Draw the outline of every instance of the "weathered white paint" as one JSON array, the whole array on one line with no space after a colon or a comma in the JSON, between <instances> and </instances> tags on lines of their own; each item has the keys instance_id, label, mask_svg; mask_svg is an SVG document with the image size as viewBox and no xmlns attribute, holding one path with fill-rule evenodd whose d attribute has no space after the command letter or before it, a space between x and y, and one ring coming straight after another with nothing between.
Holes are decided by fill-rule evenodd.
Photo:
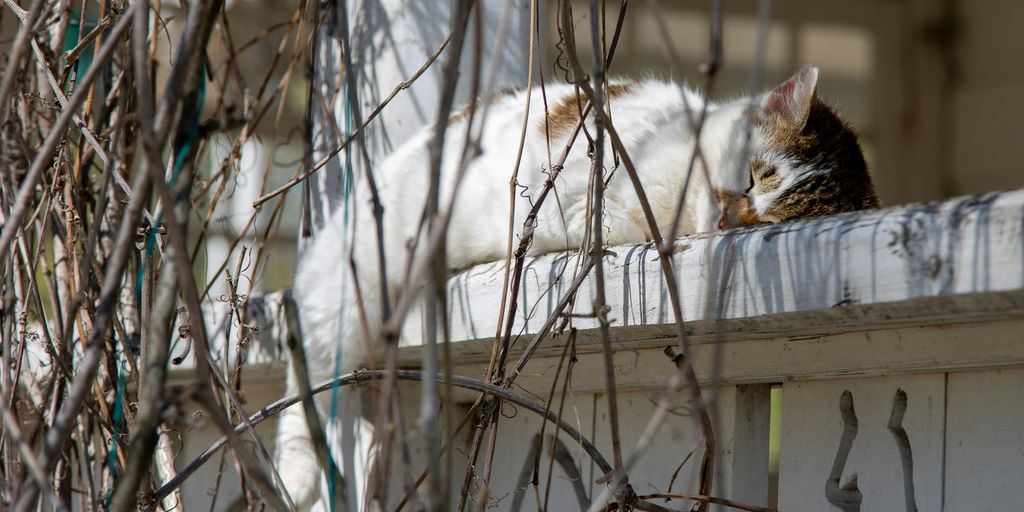
<instances>
[{"instance_id":1,"label":"weathered white paint","mask_svg":"<svg viewBox=\"0 0 1024 512\"><path fill-rule=\"evenodd\" d=\"M951 511L967 510L980 511L1016 510L1021 508L1021 487L1024 482L1024 434L1024 370L1012 370L950 374L948 378L946 404L945 477L944 510Z\"/></svg>"},{"instance_id":2,"label":"weathered white paint","mask_svg":"<svg viewBox=\"0 0 1024 512\"><path fill-rule=\"evenodd\" d=\"M999 318L1024 309L1024 245L1020 242L1024 224L1024 189L762 227L715 234L691 236L677 240L673 259L684 315L695 333L708 328L722 336L762 336L773 333L806 334L890 326L964 322L977 318ZM671 313L655 249L645 245L612 248L605 260L607 291L613 326L648 328L638 339L670 334ZM493 334L501 298L502 262L475 267L452 278L449 284L451 340L485 339ZM547 255L532 259L525 273L516 332L535 334L570 282L575 256ZM577 312L586 312L593 289L593 276L580 288ZM405 345L417 346L420 327L415 316L407 323ZM594 319L576 318L574 324L585 330L596 326ZM695 322L721 319L718 325Z\"/></svg>"}]
</instances>

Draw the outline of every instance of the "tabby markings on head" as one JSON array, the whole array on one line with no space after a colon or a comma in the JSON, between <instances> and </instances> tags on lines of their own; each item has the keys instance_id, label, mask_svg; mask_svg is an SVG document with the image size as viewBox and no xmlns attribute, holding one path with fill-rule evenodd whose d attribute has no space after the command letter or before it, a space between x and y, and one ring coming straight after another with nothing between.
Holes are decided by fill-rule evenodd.
<instances>
[{"instance_id":1,"label":"tabby markings on head","mask_svg":"<svg viewBox=\"0 0 1024 512\"><path fill-rule=\"evenodd\" d=\"M879 203L855 133L830 107L816 97L817 68L808 66L764 97L756 125L757 134L760 144L756 144L750 160L750 186L744 194L731 191L718 190L718 198L723 208L722 228L826 215L878 207Z\"/></svg>"}]
</instances>

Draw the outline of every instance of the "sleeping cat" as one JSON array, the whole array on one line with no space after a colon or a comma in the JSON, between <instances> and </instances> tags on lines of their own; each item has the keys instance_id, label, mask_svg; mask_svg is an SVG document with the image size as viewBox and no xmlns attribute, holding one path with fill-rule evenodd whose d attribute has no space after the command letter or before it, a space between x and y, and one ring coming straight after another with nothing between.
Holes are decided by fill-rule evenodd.
<instances>
[{"instance_id":1,"label":"sleeping cat","mask_svg":"<svg viewBox=\"0 0 1024 512\"><path fill-rule=\"evenodd\" d=\"M815 97L818 69L806 66L790 79L759 98L753 113L748 100L710 104L700 143L706 167L697 166L679 222L680 235L876 207L878 202L855 134L834 111ZM341 349L341 374L367 365L371 355L381 356L376 337L380 323L380 286L388 286L391 298L403 277L410 239L416 238L428 188L430 129L426 129L387 157L375 170L384 211L387 283L379 283L375 227L365 200L369 195L363 183L355 217L347 221L337 212L304 256L294 283L313 383L333 377L336 350ZM614 124L639 174L661 232L667 233L685 180L685 173L695 140L685 113L683 97L696 113L705 100L697 93L672 83L646 80L610 84L607 95ZM454 270L505 257L509 206L508 186L516 155L525 101L524 90L494 98L480 142L481 153L471 162L457 195L447 238L447 265ZM530 195L538 192L548 178L548 164L557 158L577 123L580 110L572 85L547 85L546 91L552 107L546 121L543 103L534 95L518 181L523 193L516 194L515 225L519 230L530 207ZM591 166L585 137L579 136L556 181L557 201L548 199L539 211L531 252L540 253L580 247L587 223L588 176ZM319 470L300 407L284 411L277 431L278 465L289 493L302 510L318 499ZM609 246L643 242L650 236L634 190L623 169L611 178L605 191L604 240ZM443 155L440 204L444 207L451 196L465 125L463 116L453 116ZM344 240L356 240L353 255L372 340L365 340L355 300ZM368 468L365 447L356 450L358 462L348 467L359 490ZM739 166L746 118L754 121L748 161ZM290 372L287 390L292 394L298 389ZM585 124L593 134L593 120Z\"/></svg>"}]
</instances>

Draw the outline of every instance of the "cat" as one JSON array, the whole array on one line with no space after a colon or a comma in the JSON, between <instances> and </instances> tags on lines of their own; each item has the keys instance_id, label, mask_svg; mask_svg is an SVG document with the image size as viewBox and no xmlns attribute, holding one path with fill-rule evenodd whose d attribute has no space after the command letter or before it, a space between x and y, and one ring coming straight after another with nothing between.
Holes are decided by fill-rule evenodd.
<instances>
[{"instance_id":1,"label":"cat","mask_svg":"<svg viewBox=\"0 0 1024 512\"><path fill-rule=\"evenodd\" d=\"M818 69L808 65L782 84L755 99L709 104L700 142L704 165L697 165L678 225L679 235L878 207L878 200L854 131L827 105L816 97ZM340 212L333 215L300 262L294 287L313 383L333 377L336 350L341 349L341 374L364 366L383 351L369 348L380 341L364 339L343 239L357 240L353 251L368 331L375 336L380 327L380 289L385 285L393 296L404 275L410 240L417 237L428 188L430 142L434 133L429 127L394 151L374 169L384 213L386 283L379 283L376 229L364 199L348 218ZM606 90L613 122L641 180L661 233L667 233L682 189L695 138L684 110L684 96L695 117L705 100L700 94L677 84L653 80L612 83ZM504 258L507 246L510 178L515 161L525 102L525 89L493 98L480 142L480 152L469 165L456 198L447 238L447 266L453 270ZM518 181L514 226L521 230L532 199L549 177L548 164L556 159L579 120L580 106L572 85L546 85L546 97L553 100L547 119L543 102L534 94ZM535 254L580 247L589 221L587 207L591 163L582 134L574 145L555 184L557 201L548 198L540 210L530 251ZM298 405L281 414L277 439L279 468L288 490L300 510L308 507L319 497L320 470ZM631 182L621 169L609 181L605 192L604 241L609 246L644 242L650 235ZM442 208L451 196L467 115L453 115L443 154L440 195ZM741 163L745 121L753 121L747 162ZM364 452L352 478L362 481L370 465ZM612 167L610 142L606 150L606 173ZM589 133L595 132L592 114L585 124ZM290 371L288 393L298 390Z\"/></svg>"}]
</instances>

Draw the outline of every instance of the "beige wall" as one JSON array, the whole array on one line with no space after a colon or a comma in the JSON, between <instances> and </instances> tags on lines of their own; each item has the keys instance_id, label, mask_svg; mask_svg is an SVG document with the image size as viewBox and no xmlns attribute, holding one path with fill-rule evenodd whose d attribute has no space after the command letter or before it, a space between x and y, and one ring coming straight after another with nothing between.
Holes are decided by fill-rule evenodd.
<instances>
[{"instance_id":1,"label":"beige wall","mask_svg":"<svg viewBox=\"0 0 1024 512\"><path fill-rule=\"evenodd\" d=\"M1022 166L1022 152L1024 144L1024 37L1021 22L1024 18L1024 3L1011 0L960 0L959 5L962 33L955 50L960 70L959 81L952 94L952 132L955 143L952 157L954 190L959 193L972 193L1004 188L1024 186L1024 170Z\"/></svg>"}]
</instances>

